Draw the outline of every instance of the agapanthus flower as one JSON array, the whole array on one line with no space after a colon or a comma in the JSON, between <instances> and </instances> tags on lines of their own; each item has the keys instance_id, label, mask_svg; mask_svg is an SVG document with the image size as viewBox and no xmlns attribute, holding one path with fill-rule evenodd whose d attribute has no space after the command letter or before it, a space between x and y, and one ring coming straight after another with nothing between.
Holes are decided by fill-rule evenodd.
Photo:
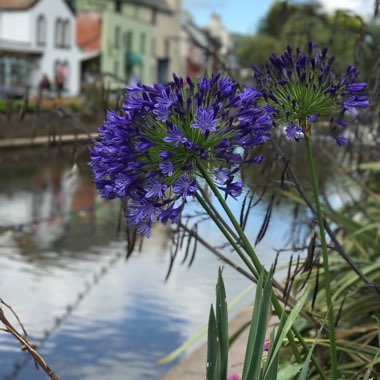
<instances>
[{"instance_id":1,"label":"agapanthus flower","mask_svg":"<svg viewBox=\"0 0 380 380\"><path fill-rule=\"evenodd\" d=\"M285 129L287 140L292 138L299 139L299 127L307 138L311 138L311 125L320 120L336 120L337 127L347 125L343 119L346 113L353 114L352 122L359 117L359 109L369 107L368 97L361 94L366 88L366 83L356 82L359 72L354 65L348 66L345 72L338 74L333 71L334 56L327 57L327 48L314 52L314 44L309 41L306 53L297 48L295 54L289 45L283 55L277 56L274 52L265 64L264 71L253 65L254 75L257 82L257 87L262 93L268 106L274 110L273 117L276 124L280 124L289 126ZM335 139L340 146L343 140L339 137Z\"/></svg>"},{"instance_id":2,"label":"agapanthus flower","mask_svg":"<svg viewBox=\"0 0 380 380\"><path fill-rule=\"evenodd\" d=\"M294 138L297 142L299 140L302 130L302 128L297 126L293 124L289 124L291 125L286 126L285 131L285 135L287 140L290 140Z\"/></svg>"},{"instance_id":3,"label":"agapanthus flower","mask_svg":"<svg viewBox=\"0 0 380 380\"><path fill-rule=\"evenodd\" d=\"M91 163L96 187L104 198L110 199L118 197L124 200L126 205L126 218L129 225L135 225L138 232L149 236L152 223L156 221L177 223L187 201L196 195L200 164L207 171L221 191L234 198L238 197L242 191L243 185L236 177L241 165L245 163L260 163L263 156L252 156L252 148L263 143L270 138L270 130L272 126L271 116L273 109L266 107L262 108L257 105L262 96L261 92L249 88L239 93L237 84L226 77L216 74L210 79L202 77L196 85L189 77L185 80L174 75L174 81L167 85L156 84L151 87L138 83L134 86L127 88L121 111L109 111L102 127L99 131L100 141L96 143L91 150Z\"/></svg>"}]
</instances>

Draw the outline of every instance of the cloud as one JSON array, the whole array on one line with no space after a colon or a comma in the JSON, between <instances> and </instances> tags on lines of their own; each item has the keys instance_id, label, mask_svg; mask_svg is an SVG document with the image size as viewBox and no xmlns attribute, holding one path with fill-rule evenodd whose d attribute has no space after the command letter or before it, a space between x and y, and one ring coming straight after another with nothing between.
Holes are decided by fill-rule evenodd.
<instances>
[{"instance_id":1,"label":"cloud","mask_svg":"<svg viewBox=\"0 0 380 380\"><path fill-rule=\"evenodd\" d=\"M324 8L327 12L331 13L338 9L349 10L360 15L365 15L369 14L372 10L372 2L368 0L320 0Z\"/></svg>"}]
</instances>

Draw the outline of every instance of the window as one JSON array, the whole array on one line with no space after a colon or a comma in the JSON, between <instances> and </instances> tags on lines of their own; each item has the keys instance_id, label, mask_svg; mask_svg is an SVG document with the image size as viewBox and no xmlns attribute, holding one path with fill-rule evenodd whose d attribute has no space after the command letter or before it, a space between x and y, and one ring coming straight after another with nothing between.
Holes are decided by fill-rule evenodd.
<instances>
[{"instance_id":1,"label":"window","mask_svg":"<svg viewBox=\"0 0 380 380\"><path fill-rule=\"evenodd\" d=\"M151 18L151 24L154 25L157 23L157 11L156 9L152 9Z\"/></svg>"},{"instance_id":2,"label":"window","mask_svg":"<svg viewBox=\"0 0 380 380\"><path fill-rule=\"evenodd\" d=\"M140 37L140 51L143 55L145 52L146 37L145 33L142 33Z\"/></svg>"},{"instance_id":3,"label":"window","mask_svg":"<svg viewBox=\"0 0 380 380\"><path fill-rule=\"evenodd\" d=\"M122 4L121 0L116 0L115 3L115 12L120 13L121 13L122 9Z\"/></svg>"},{"instance_id":4,"label":"window","mask_svg":"<svg viewBox=\"0 0 380 380\"><path fill-rule=\"evenodd\" d=\"M156 39L154 38L152 38L151 43L151 52L152 56L155 56L156 54Z\"/></svg>"},{"instance_id":5,"label":"window","mask_svg":"<svg viewBox=\"0 0 380 380\"><path fill-rule=\"evenodd\" d=\"M165 52L165 57L169 57L170 53L170 42L167 38L165 41L165 48L164 46Z\"/></svg>"},{"instance_id":6,"label":"window","mask_svg":"<svg viewBox=\"0 0 380 380\"><path fill-rule=\"evenodd\" d=\"M114 46L115 48L119 48L120 46L120 28L121 27L117 26L115 28L115 37Z\"/></svg>"},{"instance_id":7,"label":"window","mask_svg":"<svg viewBox=\"0 0 380 380\"><path fill-rule=\"evenodd\" d=\"M124 40L126 51L131 52L133 48L133 35L132 31L129 31L125 33L125 42Z\"/></svg>"},{"instance_id":8,"label":"window","mask_svg":"<svg viewBox=\"0 0 380 380\"><path fill-rule=\"evenodd\" d=\"M117 78L119 75L119 63L118 61L114 61L114 74Z\"/></svg>"},{"instance_id":9,"label":"window","mask_svg":"<svg viewBox=\"0 0 380 380\"><path fill-rule=\"evenodd\" d=\"M61 46L65 48L70 48L71 33L70 26L70 22L69 20L65 20L63 23L62 27Z\"/></svg>"},{"instance_id":10,"label":"window","mask_svg":"<svg viewBox=\"0 0 380 380\"><path fill-rule=\"evenodd\" d=\"M63 23L61 19L59 17L56 21L55 26L55 47L61 47L62 45L62 39Z\"/></svg>"},{"instance_id":11,"label":"window","mask_svg":"<svg viewBox=\"0 0 380 380\"><path fill-rule=\"evenodd\" d=\"M6 64L5 57L0 57L0 86L4 86L6 81Z\"/></svg>"},{"instance_id":12,"label":"window","mask_svg":"<svg viewBox=\"0 0 380 380\"><path fill-rule=\"evenodd\" d=\"M45 46L46 42L46 20L44 16L43 15L39 15L37 19L36 37L36 41L38 46Z\"/></svg>"}]
</instances>

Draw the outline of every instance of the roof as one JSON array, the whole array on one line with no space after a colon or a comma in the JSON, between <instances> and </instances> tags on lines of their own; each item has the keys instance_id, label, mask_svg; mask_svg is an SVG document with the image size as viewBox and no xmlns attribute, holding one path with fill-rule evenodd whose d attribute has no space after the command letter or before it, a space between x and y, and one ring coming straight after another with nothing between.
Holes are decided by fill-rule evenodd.
<instances>
[{"instance_id":1,"label":"roof","mask_svg":"<svg viewBox=\"0 0 380 380\"><path fill-rule=\"evenodd\" d=\"M30 8L36 4L38 0L0 0L0 9L1 11L6 10L22 10Z\"/></svg>"},{"instance_id":2,"label":"roof","mask_svg":"<svg viewBox=\"0 0 380 380\"><path fill-rule=\"evenodd\" d=\"M1 52L5 51L10 52L19 53L27 55L42 55L43 51L43 48L34 48L28 43L19 42L11 41L0 39L0 54L1 56Z\"/></svg>"},{"instance_id":3,"label":"roof","mask_svg":"<svg viewBox=\"0 0 380 380\"><path fill-rule=\"evenodd\" d=\"M210 42L207 34L195 24L190 16L184 13L181 21L182 27L188 34L195 44L202 48L207 49L207 46L208 48Z\"/></svg>"},{"instance_id":4,"label":"roof","mask_svg":"<svg viewBox=\"0 0 380 380\"><path fill-rule=\"evenodd\" d=\"M129 3L139 5L145 7L154 9L162 12L171 14L173 11L169 5L167 4L166 0L122 0L126 3Z\"/></svg>"},{"instance_id":5,"label":"roof","mask_svg":"<svg viewBox=\"0 0 380 380\"><path fill-rule=\"evenodd\" d=\"M99 50L101 47L101 15L98 13L92 12L94 13L82 13L77 15L76 22L76 41L78 46L83 50L87 52Z\"/></svg>"}]
</instances>

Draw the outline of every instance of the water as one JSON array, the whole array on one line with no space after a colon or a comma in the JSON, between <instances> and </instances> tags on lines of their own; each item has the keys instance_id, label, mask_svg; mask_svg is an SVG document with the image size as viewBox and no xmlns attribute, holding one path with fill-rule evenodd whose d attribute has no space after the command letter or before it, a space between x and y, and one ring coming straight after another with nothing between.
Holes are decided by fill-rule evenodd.
<instances>
[{"instance_id":1,"label":"water","mask_svg":"<svg viewBox=\"0 0 380 380\"><path fill-rule=\"evenodd\" d=\"M164 282L169 262L169 234L165 227L157 225L153 231L152 238L144 242L141 250L125 260L126 243L123 233L117 235L119 207L118 201L104 202L97 197L84 161L76 170L72 170L70 152L62 152L63 156L54 151L39 150L31 152L23 151L4 154L0 161L0 298L12 305L28 331L32 343L39 345L39 351L61 379L108 379L116 380L159 379L175 362L157 366L156 361L191 337L207 323L209 308L215 297L215 286L218 268L222 263L200 244L192 267L180 263L183 256L181 251L168 281ZM0 332L0 379L40 380L48 378L41 370L37 371L26 353L20 351L18 343L8 334ZM290 229L291 207L284 205L276 208L267 234L256 250L262 259L268 266L274 258L274 248L282 248ZM224 277L229 301L249 286L249 281L228 266L224 268ZM252 239L256 236L266 209L265 201L255 208L246 230ZM199 233L214 245L222 245L224 240L209 220L199 226ZM238 305L248 304L253 298L253 293ZM230 206L237 212L241 204L233 201ZM225 254L239 263L239 259L226 250ZM7 311L8 318L16 327L16 322ZM188 210L194 210L196 206L190 204ZM288 260L286 253L281 259Z\"/></svg>"}]
</instances>

